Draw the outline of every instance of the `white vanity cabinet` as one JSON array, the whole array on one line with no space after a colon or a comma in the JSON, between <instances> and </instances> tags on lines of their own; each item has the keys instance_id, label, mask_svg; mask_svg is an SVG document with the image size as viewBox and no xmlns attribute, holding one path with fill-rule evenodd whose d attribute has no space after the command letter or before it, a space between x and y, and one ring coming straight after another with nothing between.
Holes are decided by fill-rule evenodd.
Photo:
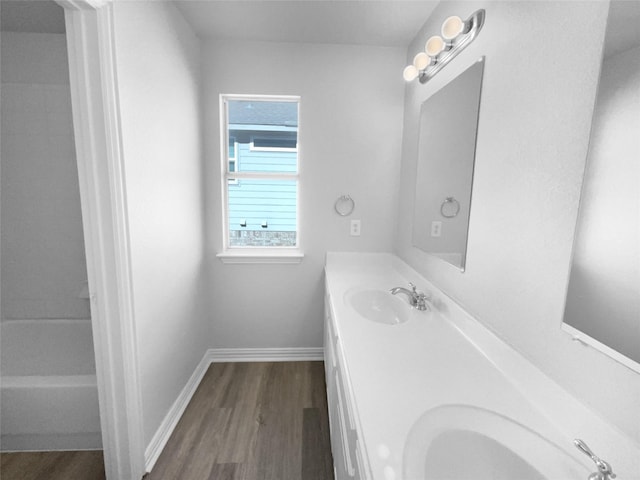
<instances>
[{"instance_id":1,"label":"white vanity cabinet","mask_svg":"<svg viewBox=\"0 0 640 480\"><path fill-rule=\"evenodd\" d=\"M483 473L487 466L509 478L586 479L594 469L592 462L574 447L573 439L582 438L604 456L619 477L640 480L640 450L634 440L599 417L452 300L398 258L389 254L329 252L325 268L324 352L332 448L336 480L402 480L443 477L469 478L475 472ZM400 324L379 323L373 295L410 282L433 293L432 309L424 312L409 308L409 319ZM356 303L359 292L372 292L369 303ZM460 455L461 444L467 445L473 455ZM398 300L388 295L387 300Z\"/></svg>"},{"instance_id":2,"label":"white vanity cabinet","mask_svg":"<svg viewBox=\"0 0 640 480\"><path fill-rule=\"evenodd\" d=\"M363 480L367 478L364 467L364 463L360 448L351 395L346 375L346 368L340 340L335 327L329 297L325 295L325 318L324 355L328 410L330 427L331 443L335 476L335 480L349 480L354 479Z\"/></svg>"}]
</instances>

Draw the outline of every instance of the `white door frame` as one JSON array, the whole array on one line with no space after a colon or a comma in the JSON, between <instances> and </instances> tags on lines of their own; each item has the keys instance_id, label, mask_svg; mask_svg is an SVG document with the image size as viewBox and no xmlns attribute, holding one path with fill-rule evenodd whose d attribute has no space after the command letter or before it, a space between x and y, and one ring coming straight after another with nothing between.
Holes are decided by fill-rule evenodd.
<instances>
[{"instance_id":1,"label":"white door frame","mask_svg":"<svg viewBox=\"0 0 640 480\"><path fill-rule=\"evenodd\" d=\"M56 0L65 10L66 34L68 51L73 118L90 297L105 468L107 480L138 480L144 475L144 444L134 311L127 209L113 32L113 3L102 0Z\"/></svg>"}]
</instances>

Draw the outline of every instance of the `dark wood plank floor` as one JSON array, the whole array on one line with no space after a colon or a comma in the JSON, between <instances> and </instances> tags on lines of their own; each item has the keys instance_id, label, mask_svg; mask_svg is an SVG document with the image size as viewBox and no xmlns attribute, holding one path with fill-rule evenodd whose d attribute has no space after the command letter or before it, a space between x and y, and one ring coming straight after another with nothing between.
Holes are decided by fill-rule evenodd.
<instances>
[{"instance_id":1,"label":"dark wood plank floor","mask_svg":"<svg viewBox=\"0 0 640 480\"><path fill-rule=\"evenodd\" d=\"M276 362L272 363L217 363L211 365L154 468L145 480L332 480L333 476L323 366L322 362Z\"/></svg>"},{"instance_id":2,"label":"dark wood plank floor","mask_svg":"<svg viewBox=\"0 0 640 480\"><path fill-rule=\"evenodd\" d=\"M0 454L0 480L105 480L103 456L102 451L56 451L54 452L28 452L6 453Z\"/></svg>"},{"instance_id":3,"label":"dark wood plank floor","mask_svg":"<svg viewBox=\"0 0 640 480\"><path fill-rule=\"evenodd\" d=\"M211 365L152 471L144 480L331 480L333 476L323 366L322 362L277 362L273 363L217 363ZM0 480L105 480L102 451L79 452L26 452L1 454Z\"/></svg>"}]
</instances>

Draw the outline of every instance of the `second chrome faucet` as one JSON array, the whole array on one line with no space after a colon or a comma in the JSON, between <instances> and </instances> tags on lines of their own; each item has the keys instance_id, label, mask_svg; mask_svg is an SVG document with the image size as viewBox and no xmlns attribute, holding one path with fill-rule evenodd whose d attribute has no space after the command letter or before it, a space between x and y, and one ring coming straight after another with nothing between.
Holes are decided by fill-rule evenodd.
<instances>
[{"instance_id":1,"label":"second chrome faucet","mask_svg":"<svg viewBox=\"0 0 640 480\"><path fill-rule=\"evenodd\" d=\"M413 307L420 311L424 311L430 309L426 301L430 299L425 293L417 291L416 287L413 283L409 283L411 290L403 287L395 287L390 290L390 294L395 295L401 293L405 294L408 298L409 304Z\"/></svg>"}]
</instances>

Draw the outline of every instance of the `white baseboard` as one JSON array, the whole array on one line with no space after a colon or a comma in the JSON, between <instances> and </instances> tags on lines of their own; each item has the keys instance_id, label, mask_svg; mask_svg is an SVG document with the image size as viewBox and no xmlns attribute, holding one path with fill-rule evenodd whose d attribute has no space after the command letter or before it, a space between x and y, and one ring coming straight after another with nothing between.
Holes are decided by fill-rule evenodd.
<instances>
[{"instance_id":1,"label":"white baseboard","mask_svg":"<svg viewBox=\"0 0 640 480\"><path fill-rule=\"evenodd\" d=\"M309 347L307 348L216 348L207 350L205 354L162 422L145 451L145 472L150 472L166 444L211 363L265 361L310 361L323 360L323 347Z\"/></svg>"},{"instance_id":2,"label":"white baseboard","mask_svg":"<svg viewBox=\"0 0 640 480\"><path fill-rule=\"evenodd\" d=\"M145 451L145 471L150 472L155 464L162 451L200 383L211 362L207 351L199 363L183 389L162 422Z\"/></svg>"},{"instance_id":3,"label":"white baseboard","mask_svg":"<svg viewBox=\"0 0 640 480\"><path fill-rule=\"evenodd\" d=\"M209 349L208 354L212 362L220 363L223 362L249 362L260 361L267 362L290 361L310 361L323 360L323 347L308 347L306 348L219 348Z\"/></svg>"}]
</instances>

